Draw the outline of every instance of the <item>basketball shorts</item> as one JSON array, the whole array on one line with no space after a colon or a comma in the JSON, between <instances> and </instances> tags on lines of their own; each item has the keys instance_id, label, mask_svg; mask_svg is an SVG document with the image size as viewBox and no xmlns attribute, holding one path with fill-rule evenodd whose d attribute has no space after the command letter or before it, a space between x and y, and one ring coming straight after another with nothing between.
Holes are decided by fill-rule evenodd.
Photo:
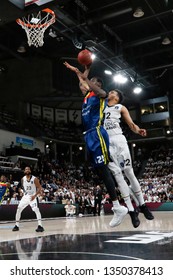
<instances>
[{"instance_id":1,"label":"basketball shorts","mask_svg":"<svg viewBox=\"0 0 173 280\"><path fill-rule=\"evenodd\" d=\"M19 203L19 207L24 208L28 206L29 204L33 211L35 209L33 208L38 208L38 200L36 197L35 199L31 201L31 195L27 194L25 194L22 198Z\"/></svg>"},{"instance_id":2,"label":"basketball shorts","mask_svg":"<svg viewBox=\"0 0 173 280\"><path fill-rule=\"evenodd\" d=\"M85 141L89 159L93 165L93 166L97 167L103 165L108 164L108 163L110 159L109 148L109 138L106 130L101 126L102 127L97 127L90 130L85 133L84 138Z\"/></svg>"},{"instance_id":3,"label":"basketball shorts","mask_svg":"<svg viewBox=\"0 0 173 280\"><path fill-rule=\"evenodd\" d=\"M113 168L117 170L118 173L121 168L121 170L125 170L127 168L132 168L132 163L131 156L127 141L124 135L120 134L121 135L117 135L111 136L109 138L110 144L109 148L110 154L111 160L112 158L113 163L110 162L110 166L109 164L110 169L111 169ZM112 166L112 168L111 168L111 164Z\"/></svg>"}]
</instances>

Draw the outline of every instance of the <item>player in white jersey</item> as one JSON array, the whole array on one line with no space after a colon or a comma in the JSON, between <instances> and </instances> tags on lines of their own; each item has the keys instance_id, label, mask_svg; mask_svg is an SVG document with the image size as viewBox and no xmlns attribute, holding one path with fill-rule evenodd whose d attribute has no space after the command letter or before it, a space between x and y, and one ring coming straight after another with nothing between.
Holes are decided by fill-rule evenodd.
<instances>
[{"instance_id":1,"label":"player in white jersey","mask_svg":"<svg viewBox=\"0 0 173 280\"><path fill-rule=\"evenodd\" d=\"M21 180L21 184L23 188L24 194L18 206L15 219L16 219L16 223L13 229L13 231L19 231L19 223L21 216L22 211L23 211L29 204L32 209L35 212L38 223L38 228L37 226L36 232L43 232L44 230L43 226L42 228L41 214L38 205L38 200L37 196L42 193L42 188L39 182L38 178L37 178L31 174L31 170L30 167L25 167L24 173L25 175Z\"/></svg>"},{"instance_id":2,"label":"player in white jersey","mask_svg":"<svg viewBox=\"0 0 173 280\"><path fill-rule=\"evenodd\" d=\"M110 146L110 154L113 161L109 163L109 167L113 174L117 182L122 196L128 208L131 217L132 223L134 227L138 227L140 223L138 216L134 208L130 198L130 189L127 183L124 178L122 171L124 172L130 183L133 192L136 198L137 206L139 206L140 210L148 220L154 219L154 217L145 204L143 196L140 185L135 175L133 170L131 157L127 141L124 135L120 126L120 118L122 117L129 127L133 132L142 136L146 136L146 130L138 127L133 121L126 107L121 104L120 103L122 99L122 93L118 90L111 90L108 95L108 102L106 107L104 110L105 117L104 122L104 127L107 131L109 136Z\"/></svg>"}]
</instances>

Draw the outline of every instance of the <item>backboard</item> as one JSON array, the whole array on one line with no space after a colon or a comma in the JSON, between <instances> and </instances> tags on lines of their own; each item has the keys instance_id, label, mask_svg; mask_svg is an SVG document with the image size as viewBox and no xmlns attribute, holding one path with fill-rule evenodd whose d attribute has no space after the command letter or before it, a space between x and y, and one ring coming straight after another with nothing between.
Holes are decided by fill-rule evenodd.
<instances>
[{"instance_id":1,"label":"backboard","mask_svg":"<svg viewBox=\"0 0 173 280\"><path fill-rule=\"evenodd\" d=\"M16 6L21 9L25 9L24 8L29 6L33 4L37 4L39 6L43 5L50 2L55 1L53 0L7 0L12 3Z\"/></svg>"}]
</instances>

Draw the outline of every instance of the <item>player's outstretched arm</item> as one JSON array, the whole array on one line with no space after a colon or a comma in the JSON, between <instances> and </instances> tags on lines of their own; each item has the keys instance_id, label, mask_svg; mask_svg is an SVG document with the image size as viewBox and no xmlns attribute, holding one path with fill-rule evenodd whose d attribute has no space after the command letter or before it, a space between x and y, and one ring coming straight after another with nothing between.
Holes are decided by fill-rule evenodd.
<instances>
[{"instance_id":1,"label":"player's outstretched arm","mask_svg":"<svg viewBox=\"0 0 173 280\"><path fill-rule=\"evenodd\" d=\"M67 62L62 63L70 70L76 73L76 75L79 71L80 72L78 68L73 66Z\"/></svg>"},{"instance_id":2,"label":"player's outstretched arm","mask_svg":"<svg viewBox=\"0 0 173 280\"><path fill-rule=\"evenodd\" d=\"M88 77L90 69L90 67L85 66L85 70L83 74L78 68L73 66L67 62L64 62L64 65L73 72L76 73L77 76L79 80L79 85L80 89L84 95L87 91L91 90L90 89L89 86L85 80L84 80L83 76L86 77Z\"/></svg>"},{"instance_id":3,"label":"player's outstretched arm","mask_svg":"<svg viewBox=\"0 0 173 280\"><path fill-rule=\"evenodd\" d=\"M73 66L67 62L65 61L63 64L70 70L74 72L78 75L82 76L83 75L86 77L88 77L91 67L89 66L85 66L85 69L83 74L78 68Z\"/></svg>"},{"instance_id":4,"label":"player's outstretched arm","mask_svg":"<svg viewBox=\"0 0 173 280\"><path fill-rule=\"evenodd\" d=\"M138 128L140 127L136 125L133 121L129 113L128 109L127 109L124 105L121 110L121 114L123 118L128 125L129 127L133 132L142 136L144 137L148 134L147 133L145 129Z\"/></svg>"}]
</instances>

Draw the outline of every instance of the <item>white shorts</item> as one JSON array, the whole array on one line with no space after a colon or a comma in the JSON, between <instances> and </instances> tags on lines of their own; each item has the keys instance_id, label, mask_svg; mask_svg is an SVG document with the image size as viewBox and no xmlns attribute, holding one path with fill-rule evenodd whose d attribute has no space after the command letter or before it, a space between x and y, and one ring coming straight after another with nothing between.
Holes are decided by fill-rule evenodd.
<instances>
[{"instance_id":1,"label":"white shorts","mask_svg":"<svg viewBox=\"0 0 173 280\"><path fill-rule=\"evenodd\" d=\"M111 162L110 161L109 166L111 170L113 169L117 171L117 173L127 168L132 168L132 163L131 156L127 141L124 135L120 134L120 135L109 136L110 146L109 148L110 152L110 156L113 161L113 163Z\"/></svg>"},{"instance_id":2,"label":"white shorts","mask_svg":"<svg viewBox=\"0 0 173 280\"><path fill-rule=\"evenodd\" d=\"M36 197L35 199L31 201L31 198L32 196L28 194L24 194L24 195L20 201L18 207L24 208L28 206L29 204L32 209L33 211L34 209L34 208L38 207L38 202Z\"/></svg>"}]
</instances>

